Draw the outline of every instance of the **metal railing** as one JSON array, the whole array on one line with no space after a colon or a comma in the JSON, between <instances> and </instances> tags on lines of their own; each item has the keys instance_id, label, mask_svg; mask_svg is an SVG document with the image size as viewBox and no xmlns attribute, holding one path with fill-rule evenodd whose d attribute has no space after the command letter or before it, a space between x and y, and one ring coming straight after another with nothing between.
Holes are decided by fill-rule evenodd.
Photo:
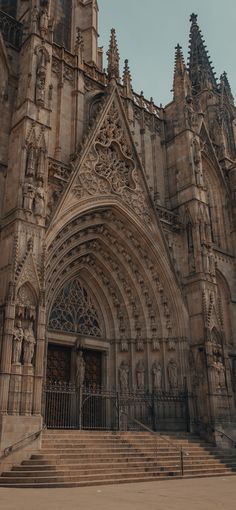
<instances>
[{"instance_id":1,"label":"metal railing","mask_svg":"<svg viewBox=\"0 0 236 510\"><path fill-rule=\"evenodd\" d=\"M0 31L2 34L3 38L9 45L18 50L20 49L22 42L22 38L23 28L22 24L17 21L17 20L6 13L0 10Z\"/></svg>"},{"instance_id":2,"label":"metal railing","mask_svg":"<svg viewBox=\"0 0 236 510\"><path fill-rule=\"evenodd\" d=\"M127 393L120 393L113 391L106 390L105 388L78 387L70 383L54 381L47 384L44 397L45 406L44 411L45 422L48 428L89 429L112 430L120 430L123 426L121 418L121 413L126 413L145 424L154 430L188 430L188 413L187 396L183 394L158 392L148 393L138 391Z\"/></svg>"},{"instance_id":3,"label":"metal railing","mask_svg":"<svg viewBox=\"0 0 236 510\"><path fill-rule=\"evenodd\" d=\"M41 434L46 427L46 425L43 425L39 430L35 432L30 434L27 436L8 446L4 449L3 454L0 458L0 460L2 460L9 456L11 454L27 446L37 439Z\"/></svg>"},{"instance_id":4,"label":"metal railing","mask_svg":"<svg viewBox=\"0 0 236 510\"><path fill-rule=\"evenodd\" d=\"M226 438L231 443L233 448L236 448L236 441L230 436L222 430L215 427L212 424L203 422L204 421L197 419L193 419L193 424L197 426L197 431L199 435L203 434L203 435L207 436L207 438L211 437L214 443L216 444L216 440L215 436L216 432L222 438Z\"/></svg>"},{"instance_id":5,"label":"metal railing","mask_svg":"<svg viewBox=\"0 0 236 510\"><path fill-rule=\"evenodd\" d=\"M156 431L154 431L144 424L138 420L132 417L126 415L128 419L132 421L138 425L141 429L146 431L148 432L156 438L160 439L166 443L168 443L172 448L176 449L179 453L179 461L180 471L182 478L184 475L184 456L189 456L189 453L185 451L182 447L178 447L175 443L166 437L161 435L161 434ZM156 450L155 454L157 459L157 440L156 443Z\"/></svg>"}]
</instances>

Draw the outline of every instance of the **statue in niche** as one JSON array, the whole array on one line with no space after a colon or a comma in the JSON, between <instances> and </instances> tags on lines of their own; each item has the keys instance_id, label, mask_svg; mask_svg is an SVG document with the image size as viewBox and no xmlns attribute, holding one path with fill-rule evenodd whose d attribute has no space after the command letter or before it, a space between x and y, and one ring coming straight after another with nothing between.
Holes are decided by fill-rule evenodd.
<instances>
[{"instance_id":1,"label":"statue in niche","mask_svg":"<svg viewBox=\"0 0 236 510\"><path fill-rule=\"evenodd\" d=\"M40 68L37 72L36 81L36 91L35 95L36 103L40 106L44 106L45 98L45 92L46 76L46 71Z\"/></svg>"},{"instance_id":2,"label":"statue in niche","mask_svg":"<svg viewBox=\"0 0 236 510\"><path fill-rule=\"evenodd\" d=\"M195 174L196 185L201 188L203 185L202 165L201 152L201 145L197 137L195 135L192 141L192 154L193 166Z\"/></svg>"},{"instance_id":3,"label":"statue in niche","mask_svg":"<svg viewBox=\"0 0 236 510\"><path fill-rule=\"evenodd\" d=\"M192 128L194 121L194 115L193 100L191 96L187 96L186 98L186 102L184 110L185 122L186 127L190 129Z\"/></svg>"},{"instance_id":4,"label":"statue in niche","mask_svg":"<svg viewBox=\"0 0 236 510\"><path fill-rule=\"evenodd\" d=\"M129 390L129 364L124 361L123 361L120 366L119 371L119 377L121 393L127 393Z\"/></svg>"},{"instance_id":5,"label":"statue in niche","mask_svg":"<svg viewBox=\"0 0 236 510\"><path fill-rule=\"evenodd\" d=\"M35 176L36 168L36 162L35 153L35 149L31 146L28 151L27 163L26 168L26 176L29 177L33 177Z\"/></svg>"},{"instance_id":6,"label":"statue in niche","mask_svg":"<svg viewBox=\"0 0 236 510\"><path fill-rule=\"evenodd\" d=\"M202 247L201 251L202 255L202 258L203 272L208 273L209 273L209 263L208 250L205 244L203 244Z\"/></svg>"},{"instance_id":7,"label":"statue in niche","mask_svg":"<svg viewBox=\"0 0 236 510\"><path fill-rule=\"evenodd\" d=\"M48 30L49 20L48 10L45 6L41 11L39 21L39 28L41 37L44 38L47 34Z\"/></svg>"},{"instance_id":8,"label":"statue in niche","mask_svg":"<svg viewBox=\"0 0 236 510\"><path fill-rule=\"evenodd\" d=\"M167 370L169 383L170 389L177 389L178 387L178 373L177 366L176 362L172 359L171 359L168 364Z\"/></svg>"},{"instance_id":9,"label":"statue in niche","mask_svg":"<svg viewBox=\"0 0 236 510\"><path fill-rule=\"evenodd\" d=\"M22 349L22 344L24 336L23 327L22 329L21 320L17 321L16 326L13 331L13 343L12 360L12 364L19 364L20 362L21 355Z\"/></svg>"},{"instance_id":10,"label":"statue in niche","mask_svg":"<svg viewBox=\"0 0 236 510\"><path fill-rule=\"evenodd\" d=\"M35 199L35 215L41 216L42 217L44 215L45 205L44 191L43 187L39 186L40 187L36 188Z\"/></svg>"},{"instance_id":11,"label":"statue in niche","mask_svg":"<svg viewBox=\"0 0 236 510\"><path fill-rule=\"evenodd\" d=\"M33 205L33 201L35 194L35 189L33 185L26 181L23 187L23 209L26 211L32 212Z\"/></svg>"},{"instance_id":12,"label":"statue in niche","mask_svg":"<svg viewBox=\"0 0 236 510\"><path fill-rule=\"evenodd\" d=\"M34 355L35 346L36 342L33 330L33 326L31 322L28 327L24 331L23 355L23 361L24 365L31 365Z\"/></svg>"},{"instance_id":13,"label":"statue in niche","mask_svg":"<svg viewBox=\"0 0 236 510\"><path fill-rule=\"evenodd\" d=\"M155 361L152 367L153 383L153 390L157 391L162 389L162 368L160 363L156 362Z\"/></svg>"},{"instance_id":14,"label":"statue in niche","mask_svg":"<svg viewBox=\"0 0 236 510\"><path fill-rule=\"evenodd\" d=\"M82 350L77 350L76 355L76 367L75 378L76 386L78 387L82 387L84 383L85 375L85 363Z\"/></svg>"},{"instance_id":15,"label":"statue in niche","mask_svg":"<svg viewBox=\"0 0 236 510\"><path fill-rule=\"evenodd\" d=\"M144 390L145 384L145 371L144 362L141 360L140 360L137 365L136 369L136 373L137 389L140 390Z\"/></svg>"}]
</instances>

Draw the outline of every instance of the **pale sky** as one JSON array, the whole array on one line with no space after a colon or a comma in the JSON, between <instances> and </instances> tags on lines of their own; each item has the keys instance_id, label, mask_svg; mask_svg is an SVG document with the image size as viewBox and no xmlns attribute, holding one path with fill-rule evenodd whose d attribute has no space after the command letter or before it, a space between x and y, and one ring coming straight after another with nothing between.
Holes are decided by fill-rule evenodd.
<instances>
[{"instance_id":1,"label":"pale sky","mask_svg":"<svg viewBox=\"0 0 236 510\"><path fill-rule=\"evenodd\" d=\"M128 58L133 81L133 89L139 93L142 89L146 98L153 97L156 104L167 104L172 98L173 71L174 67L174 50L177 42L183 47L184 55L187 61L189 32L190 28L189 17L192 12L198 13L198 21L218 78L225 69L228 75L232 91L236 99L236 0L98 0L99 8L99 21L100 45L103 45L106 54L110 35L110 28L116 28L121 60L121 70L125 58Z\"/></svg>"}]
</instances>

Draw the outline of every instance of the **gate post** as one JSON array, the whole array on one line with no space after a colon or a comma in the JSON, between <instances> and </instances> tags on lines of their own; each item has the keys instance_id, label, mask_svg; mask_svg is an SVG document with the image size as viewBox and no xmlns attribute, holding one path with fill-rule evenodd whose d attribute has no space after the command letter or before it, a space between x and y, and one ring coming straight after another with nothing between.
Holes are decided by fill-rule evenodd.
<instances>
[{"instance_id":1,"label":"gate post","mask_svg":"<svg viewBox=\"0 0 236 510\"><path fill-rule=\"evenodd\" d=\"M83 399L83 386L80 384L79 383L78 390L78 429L81 430L82 428L82 415L83 409L82 411Z\"/></svg>"},{"instance_id":2,"label":"gate post","mask_svg":"<svg viewBox=\"0 0 236 510\"><path fill-rule=\"evenodd\" d=\"M117 415L117 430L120 431L120 400L118 391L116 395L116 399Z\"/></svg>"}]
</instances>

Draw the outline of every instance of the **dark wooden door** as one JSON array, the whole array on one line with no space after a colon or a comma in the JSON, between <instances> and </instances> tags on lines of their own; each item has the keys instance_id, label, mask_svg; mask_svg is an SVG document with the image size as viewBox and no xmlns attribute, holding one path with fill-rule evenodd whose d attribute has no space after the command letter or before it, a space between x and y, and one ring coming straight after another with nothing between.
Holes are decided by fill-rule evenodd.
<instances>
[{"instance_id":1,"label":"dark wooden door","mask_svg":"<svg viewBox=\"0 0 236 510\"><path fill-rule=\"evenodd\" d=\"M84 353L85 369L85 379L84 383L85 387L93 389L98 389L102 384L102 353L98 351L88 350L87 349Z\"/></svg>"},{"instance_id":2,"label":"dark wooden door","mask_svg":"<svg viewBox=\"0 0 236 510\"><path fill-rule=\"evenodd\" d=\"M62 346L51 344L48 345L47 364L47 381L69 382L71 377L71 348L69 347Z\"/></svg>"}]
</instances>

